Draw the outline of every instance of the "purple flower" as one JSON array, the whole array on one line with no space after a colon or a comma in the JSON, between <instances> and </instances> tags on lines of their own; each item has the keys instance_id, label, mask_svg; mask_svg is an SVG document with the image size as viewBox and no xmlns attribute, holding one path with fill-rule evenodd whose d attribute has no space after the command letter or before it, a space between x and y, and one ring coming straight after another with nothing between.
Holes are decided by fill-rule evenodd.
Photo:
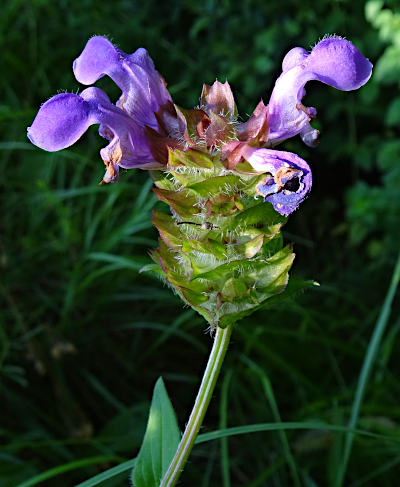
<instances>
[{"instance_id":1,"label":"purple flower","mask_svg":"<svg viewBox=\"0 0 400 487\"><path fill-rule=\"evenodd\" d=\"M245 156L247 160L251 165L256 170L267 174L263 180L256 185L256 193L264 197L264 201L269 201L279 213L286 216L295 211L311 189L312 183L312 176L310 168L305 161L295 154L289 152L266 149L258 149L249 147Z\"/></svg>"},{"instance_id":2,"label":"purple flower","mask_svg":"<svg viewBox=\"0 0 400 487\"><path fill-rule=\"evenodd\" d=\"M282 73L276 82L268 106L268 122L269 128L268 145L274 146L286 139L299 134L304 142L310 146L316 145L319 133L308 123L317 116L315 108L303 106L301 102L305 94L304 85L311 80L317 80L341 90L346 91L358 89L367 82L371 75L372 65L353 44L345 39L333 36L322 40L309 52L299 47L290 50L286 55L282 64Z\"/></svg>"},{"instance_id":3,"label":"purple flower","mask_svg":"<svg viewBox=\"0 0 400 487\"><path fill-rule=\"evenodd\" d=\"M145 134L145 127L158 128L156 113L162 105L172 102L163 80L156 70L146 50L141 48L131 55L127 55L114 47L112 43L103 37L93 37L88 42L80 56L75 61L73 67L76 78L82 83L89 84L107 74L115 81L122 90L122 94L116 105L112 104L107 96L102 90L93 87L86 89L79 95L68 93L63 93L55 96L42 105L28 132L28 136L32 143L47 151L57 151L73 144L84 134L90 125L100 124L99 134L111 142L99 152L107 168L103 182L114 182L118 177L119 166L126 169L137 167L149 169L161 166L153 156L148 139Z\"/></svg>"}]
</instances>

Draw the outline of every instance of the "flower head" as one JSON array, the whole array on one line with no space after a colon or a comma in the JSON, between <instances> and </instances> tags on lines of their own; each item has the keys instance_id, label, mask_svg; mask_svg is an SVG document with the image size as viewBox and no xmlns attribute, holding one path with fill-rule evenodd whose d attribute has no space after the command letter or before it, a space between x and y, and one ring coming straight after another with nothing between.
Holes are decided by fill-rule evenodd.
<instances>
[{"instance_id":1,"label":"flower head","mask_svg":"<svg viewBox=\"0 0 400 487\"><path fill-rule=\"evenodd\" d=\"M34 144L48 151L56 151L74 144L86 131L90 125L99 124L99 134L110 142L100 152L107 169L102 182L114 182L118 178L119 168L169 169L170 151L176 149L184 152L191 150L219 157L227 171L237 171L238 164L247 161L255 171L266 174L255 190L282 215L287 215L294 211L310 191L312 180L311 171L307 163L295 154L268 149L299 133L306 145L315 146L319 132L309 124L316 115L316 109L303 106L302 101L305 94L304 85L311 80L317 80L344 91L357 89L370 78L372 65L351 42L339 37L324 38L309 52L299 47L291 49L282 62L282 73L277 80L268 105L260 102L247 122L239 123L234 98L228 83L215 82L212 86L204 85L199 108L188 110L175 106L163 79L156 70L146 50L141 48L131 54L126 54L104 37L96 36L89 40L79 57L72 63L76 80L88 86L107 74L121 89L121 95L114 105L100 88L90 87L78 94L64 93L55 96L42 105L28 132L28 136Z\"/></svg>"}]
</instances>

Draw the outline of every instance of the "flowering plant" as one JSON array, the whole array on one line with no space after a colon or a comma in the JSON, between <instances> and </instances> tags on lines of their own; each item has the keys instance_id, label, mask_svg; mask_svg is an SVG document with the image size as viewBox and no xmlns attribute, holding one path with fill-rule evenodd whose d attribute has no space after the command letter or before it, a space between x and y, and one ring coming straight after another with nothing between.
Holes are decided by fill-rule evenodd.
<instances>
[{"instance_id":1,"label":"flowering plant","mask_svg":"<svg viewBox=\"0 0 400 487\"><path fill-rule=\"evenodd\" d=\"M151 254L155 263L144 268L163 278L183 299L206 319L215 333L214 345L198 396L183 437L179 443L179 434L172 432L167 461L160 464L150 481L142 471L153 454L148 446L151 432L149 427L133 476L135 486L171 486L175 484L192 447L208 405L227 347L232 327L239 319L270 303L272 298L289 293L288 276L294 257L291 246L283 247L280 230L286 219L304 200L313 186L310 166L296 154L274 149L278 144L298 134L306 145L315 147L320 133L309 124L316 116L316 109L302 104L307 81L317 80L343 91L355 90L365 84L371 75L372 65L351 42L336 36L324 38L309 52L301 48L291 49L282 62L282 73L277 80L267 106L261 100L247 122L239 121L233 95L227 82L203 86L199 107L189 110L176 106L146 50L142 48L129 55L116 48L107 38L96 36L91 38L73 65L76 80L88 86L108 74L123 92L115 105L101 89L91 86L79 94L61 93L44 103L28 131L28 136L34 144L48 151L56 151L74 144L92 124L99 124L99 134L110 142L99 152L107 169L101 183L116 182L120 169L138 168L151 170L157 198L170 206L171 214L155 211L152 219L160 234L159 247ZM154 394L164 394L159 383Z\"/></svg>"}]
</instances>

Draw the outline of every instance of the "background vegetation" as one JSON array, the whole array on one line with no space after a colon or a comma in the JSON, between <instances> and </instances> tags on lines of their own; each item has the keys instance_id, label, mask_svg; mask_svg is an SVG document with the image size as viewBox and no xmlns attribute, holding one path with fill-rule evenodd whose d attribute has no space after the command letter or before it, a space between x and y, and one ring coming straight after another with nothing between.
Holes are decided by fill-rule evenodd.
<instances>
[{"instance_id":1,"label":"background vegetation","mask_svg":"<svg viewBox=\"0 0 400 487\"><path fill-rule=\"evenodd\" d=\"M62 469L40 485L68 487L136 455L141 441L154 382L162 374L183 429L191 406L211 342L201 318L186 308L162 285L137 272L149 259L147 251L156 246L157 235L149 220L155 201L148 176L144 171L124 172L118 185L99 186L103 171L98 152L103 143L94 127L74 148L50 155L30 145L24 135L40 104L59 90L75 91L81 88L72 75L71 63L92 34L108 34L127 53L146 46L167 82L176 103L189 108L198 103L202 82L229 79L242 117L251 112L261 97L267 102L285 52L293 46L310 47L327 32L347 36L376 66L372 81L356 93L342 93L321 84L309 83L306 104L319 108L318 126L322 131L321 145L313 151L294 139L281 147L298 153L312 165L315 184L311 196L285 227L286 240L294 242L297 254L294 275L318 280L322 285L279 307L259 312L238 324L203 432L225 427L265 422L319 420L343 427L347 423L363 359L388 287L400 244L400 5L398 1L324 0L316 1L214 0L198 1L79 0L5 0L0 18L0 136L0 325L0 438L0 482L3 487L13 487L55 467ZM198 445L182 478L182 486L293 486L293 470L303 486L333 486L341 463L342 432L292 430L287 432L292 462L283 436L275 431L238 436ZM346 482L346 486L397 486L400 461L399 299L398 294L367 387L358 427L384 436L374 437L356 435ZM97 83L116 99L119 91L106 78ZM106 485L128 485L125 476Z\"/></svg>"}]
</instances>

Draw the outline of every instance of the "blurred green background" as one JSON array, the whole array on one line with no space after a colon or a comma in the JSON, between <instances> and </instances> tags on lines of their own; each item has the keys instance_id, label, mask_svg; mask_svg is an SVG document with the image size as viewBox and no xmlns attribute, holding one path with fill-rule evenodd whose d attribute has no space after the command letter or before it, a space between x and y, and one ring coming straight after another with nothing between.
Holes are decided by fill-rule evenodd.
<instances>
[{"instance_id":1,"label":"blurred green background","mask_svg":"<svg viewBox=\"0 0 400 487\"><path fill-rule=\"evenodd\" d=\"M143 171L125 171L116 185L98 186L104 171L98 152L104 143L94 126L73 148L52 155L30 145L24 135L41 103L60 90L75 91L82 88L73 77L71 65L92 34L108 34L125 53L146 46L177 104L189 108L198 104L203 82L230 81L243 120L262 98L267 103L284 54L295 45L309 48L327 33L337 33L350 39L376 65L371 81L357 92L344 93L314 82L308 83L305 104L319 109L315 126L322 131L320 147L311 150L293 138L280 147L299 154L310 163L314 174L314 191L284 229L285 241L294 243L297 255L293 275L318 280L322 286L244 320L236 327L223 372L202 431L278 420L271 393L261 387L269 380L283 421L305 422L315 420L346 426L363 359L392 274L400 238L400 3L356 0L283 1L273 0L142 1L134 0L4 0L0 18L0 152L0 405L0 486L13 487L57 466L68 470L39 483L44 486L70 487L137 454L145 427L152 388L159 375L164 378L182 429L186 422L212 341L201 318L181 303L166 287L137 271L150 260L148 250L157 246L157 235L149 219L156 202L148 175ZM285 487L293 485L293 467L303 486L333 486L340 465L343 436L340 432L295 430L286 432L293 458L292 475L287 465L287 446L279 432L257 433L199 445L194 450L180 486L268 486ZM399 299L398 294L367 386L358 426L383 437L356 436L345 486L397 486L400 467ZM97 83L115 100L119 91L108 78ZM129 485L126 475L104 485Z\"/></svg>"}]
</instances>

